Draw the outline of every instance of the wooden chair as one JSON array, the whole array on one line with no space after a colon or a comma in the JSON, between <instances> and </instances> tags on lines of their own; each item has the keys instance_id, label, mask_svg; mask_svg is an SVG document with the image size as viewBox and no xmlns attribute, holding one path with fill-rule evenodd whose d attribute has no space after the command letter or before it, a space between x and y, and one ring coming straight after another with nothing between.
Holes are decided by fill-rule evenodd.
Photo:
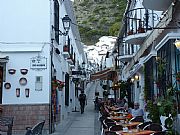
<instances>
[{"instance_id":1,"label":"wooden chair","mask_svg":"<svg viewBox=\"0 0 180 135\"><path fill-rule=\"evenodd\" d=\"M32 127L27 127L26 129L27 131L25 135L42 135L42 130L44 126L45 120L44 120L40 122L35 125L31 128Z\"/></svg>"},{"instance_id":2,"label":"wooden chair","mask_svg":"<svg viewBox=\"0 0 180 135\"><path fill-rule=\"evenodd\" d=\"M121 125L116 125L112 126L108 129L111 131L116 131L123 130L123 126Z\"/></svg>"},{"instance_id":3,"label":"wooden chair","mask_svg":"<svg viewBox=\"0 0 180 135\"><path fill-rule=\"evenodd\" d=\"M151 123L153 124L150 124L144 127L143 130L147 130L158 131L162 131L162 126L161 125L156 123Z\"/></svg>"}]
</instances>

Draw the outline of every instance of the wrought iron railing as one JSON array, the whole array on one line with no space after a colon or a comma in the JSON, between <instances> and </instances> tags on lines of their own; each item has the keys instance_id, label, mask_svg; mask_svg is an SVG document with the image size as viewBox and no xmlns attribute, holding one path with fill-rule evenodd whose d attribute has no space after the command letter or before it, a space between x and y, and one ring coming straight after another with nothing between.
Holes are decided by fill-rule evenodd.
<instances>
[{"instance_id":1,"label":"wrought iron railing","mask_svg":"<svg viewBox=\"0 0 180 135\"><path fill-rule=\"evenodd\" d=\"M136 8L138 9L133 9L128 11L125 15L125 36L131 35L139 33L144 33L148 30L152 29L152 28L154 25L155 21L158 21L159 19L159 18L158 14L154 13L152 10L148 10L143 8Z\"/></svg>"}]
</instances>

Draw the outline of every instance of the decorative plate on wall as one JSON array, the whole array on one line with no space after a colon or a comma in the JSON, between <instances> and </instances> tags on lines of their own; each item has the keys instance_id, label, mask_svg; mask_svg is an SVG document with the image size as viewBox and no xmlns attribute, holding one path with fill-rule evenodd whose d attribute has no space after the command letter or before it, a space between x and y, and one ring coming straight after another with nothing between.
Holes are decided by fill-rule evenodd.
<instances>
[{"instance_id":1,"label":"decorative plate on wall","mask_svg":"<svg viewBox=\"0 0 180 135\"><path fill-rule=\"evenodd\" d=\"M20 85L26 85L27 83L27 79L23 77L22 78L21 77L19 81Z\"/></svg>"},{"instance_id":2,"label":"decorative plate on wall","mask_svg":"<svg viewBox=\"0 0 180 135\"><path fill-rule=\"evenodd\" d=\"M4 86L6 89L10 89L11 88L11 84L7 82L7 83L4 84Z\"/></svg>"},{"instance_id":3,"label":"decorative plate on wall","mask_svg":"<svg viewBox=\"0 0 180 135\"><path fill-rule=\"evenodd\" d=\"M14 69L10 69L8 70L9 74L15 74L16 70Z\"/></svg>"},{"instance_id":4,"label":"decorative plate on wall","mask_svg":"<svg viewBox=\"0 0 180 135\"><path fill-rule=\"evenodd\" d=\"M26 75L28 71L28 69L20 69L21 74Z\"/></svg>"}]
</instances>

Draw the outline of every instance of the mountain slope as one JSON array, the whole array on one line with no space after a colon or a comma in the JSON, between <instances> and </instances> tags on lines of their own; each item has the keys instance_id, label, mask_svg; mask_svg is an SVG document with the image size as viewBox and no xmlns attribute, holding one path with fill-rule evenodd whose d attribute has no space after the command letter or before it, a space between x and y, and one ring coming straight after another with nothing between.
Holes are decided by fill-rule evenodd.
<instances>
[{"instance_id":1,"label":"mountain slope","mask_svg":"<svg viewBox=\"0 0 180 135\"><path fill-rule=\"evenodd\" d=\"M126 6L126 0L75 0L74 3L74 8L77 20L82 41L83 42L88 45L94 44L98 41L99 37L107 35L106 36L112 35L110 36L117 36L121 23L122 18L124 13L124 10Z\"/></svg>"}]
</instances>

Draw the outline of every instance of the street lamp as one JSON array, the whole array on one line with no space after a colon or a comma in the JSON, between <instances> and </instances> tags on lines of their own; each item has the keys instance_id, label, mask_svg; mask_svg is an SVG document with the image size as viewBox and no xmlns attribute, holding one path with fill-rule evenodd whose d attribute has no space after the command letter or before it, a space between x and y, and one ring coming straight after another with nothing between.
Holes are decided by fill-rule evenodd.
<instances>
[{"instance_id":1,"label":"street lamp","mask_svg":"<svg viewBox=\"0 0 180 135\"><path fill-rule=\"evenodd\" d=\"M134 78L136 79L134 80L139 80L139 75L136 74Z\"/></svg>"},{"instance_id":2,"label":"street lamp","mask_svg":"<svg viewBox=\"0 0 180 135\"><path fill-rule=\"evenodd\" d=\"M174 43L177 49L180 51L180 40L178 40L176 39L175 43Z\"/></svg>"},{"instance_id":3,"label":"street lamp","mask_svg":"<svg viewBox=\"0 0 180 135\"><path fill-rule=\"evenodd\" d=\"M54 30L59 32L59 35L63 35L66 36L68 34L70 27L71 20L68 15L64 15L66 16L62 18L63 27L65 31L66 32L63 32L57 28L56 29L53 25L52 27Z\"/></svg>"}]
</instances>

